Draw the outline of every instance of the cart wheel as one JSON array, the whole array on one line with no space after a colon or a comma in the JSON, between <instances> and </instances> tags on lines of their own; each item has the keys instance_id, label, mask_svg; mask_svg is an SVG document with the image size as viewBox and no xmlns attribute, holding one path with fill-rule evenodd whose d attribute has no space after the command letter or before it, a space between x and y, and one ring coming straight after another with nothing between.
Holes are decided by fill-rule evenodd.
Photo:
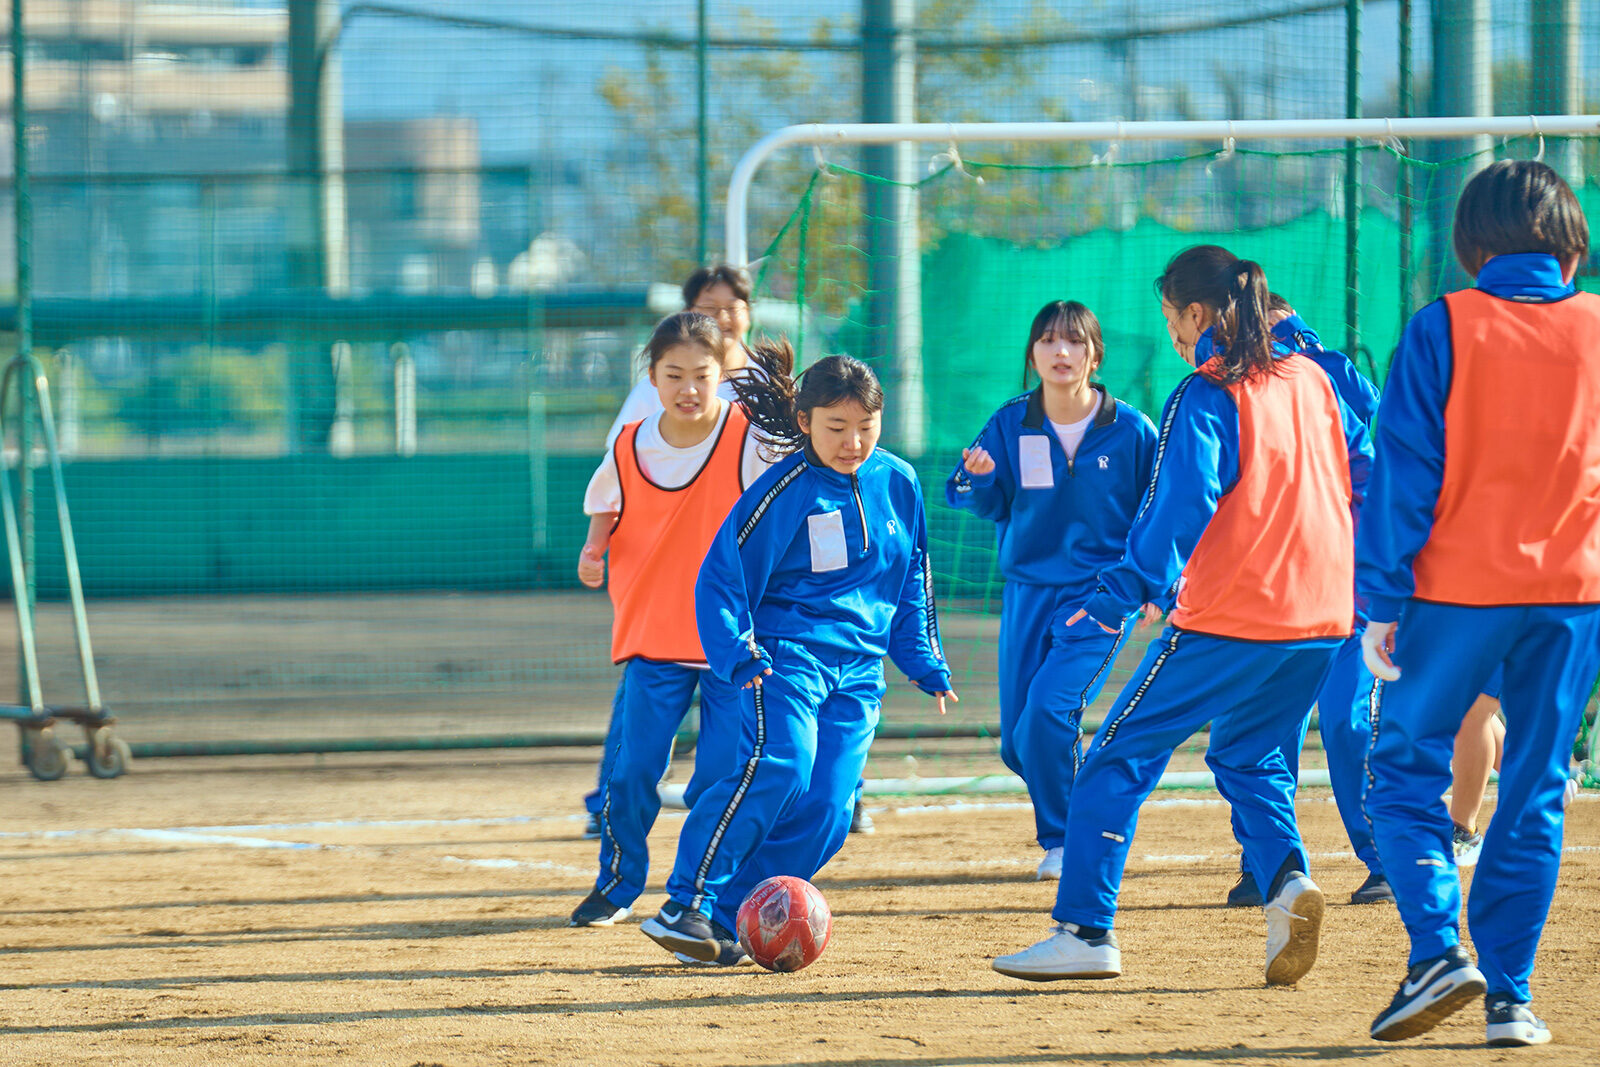
<instances>
[{"instance_id":1,"label":"cart wheel","mask_svg":"<svg viewBox=\"0 0 1600 1067\"><path fill-rule=\"evenodd\" d=\"M118 777L124 774L131 759L131 751L127 742L113 735L109 729L100 729L91 734L86 761L89 773L96 778L107 779Z\"/></svg>"},{"instance_id":2,"label":"cart wheel","mask_svg":"<svg viewBox=\"0 0 1600 1067\"><path fill-rule=\"evenodd\" d=\"M29 748L27 766L35 778L41 781L52 781L60 779L67 770L71 748L60 740L48 728L36 731L29 731Z\"/></svg>"}]
</instances>

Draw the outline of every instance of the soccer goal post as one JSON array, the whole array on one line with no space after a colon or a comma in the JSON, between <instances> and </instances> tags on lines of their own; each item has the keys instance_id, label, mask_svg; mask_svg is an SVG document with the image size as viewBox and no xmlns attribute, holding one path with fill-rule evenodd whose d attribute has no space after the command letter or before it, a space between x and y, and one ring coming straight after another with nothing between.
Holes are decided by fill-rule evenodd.
<instances>
[{"instance_id":1,"label":"soccer goal post","mask_svg":"<svg viewBox=\"0 0 1600 1067\"><path fill-rule=\"evenodd\" d=\"M786 327L805 361L840 351L876 364L887 392L885 444L917 465L927 497L944 641L962 701L942 720L910 687L891 685L869 767L868 792L909 794L1021 790L997 758L996 652L1000 593L992 525L943 506L943 482L965 446L1000 403L1022 391L1023 350L1032 313L1052 298L1080 300L1099 316L1107 345L1100 377L1113 394L1154 416L1186 368L1171 353L1150 285L1170 255L1189 244L1218 243L1263 264L1272 283L1320 333L1326 347L1343 349L1380 385L1404 320L1427 300L1468 283L1450 253L1449 229L1456 193L1470 173L1499 157L1537 157L1578 166L1567 178L1592 218L1600 216L1600 115L1382 119L996 123L802 124L778 129L750 145L733 170L726 201L726 260L752 269L757 295L796 309ZM1111 681L1085 717L1086 740L1145 649L1148 633L1128 641ZM1208 786L1203 735L1174 758L1166 787ZM1306 783L1327 783L1314 729L1302 765ZM1600 290L1593 261L1580 271L1579 285Z\"/></svg>"}]
</instances>

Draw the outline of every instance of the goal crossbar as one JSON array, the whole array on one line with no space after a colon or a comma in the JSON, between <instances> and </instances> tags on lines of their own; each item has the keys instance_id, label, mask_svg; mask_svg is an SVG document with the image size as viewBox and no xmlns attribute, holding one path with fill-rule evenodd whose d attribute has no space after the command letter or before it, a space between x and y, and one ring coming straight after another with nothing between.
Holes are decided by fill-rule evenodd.
<instances>
[{"instance_id":1,"label":"goal crossbar","mask_svg":"<svg viewBox=\"0 0 1600 1067\"><path fill-rule=\"evenodd\" d=\"M748 201L753 180L764 161L783 148L802 145L923 143L1084 142L1215 140L1224 145L1239 140L1306 139L1381 141L1405 139L1453 140L1475 137L1568 136L1600 136L1600 115L1505 116L1292 120L1246 120L1083 122L797 124L775 130L751 145L734 168L728 188L725 239L726 262L749 264Z\"/></svg>"}]
</instances>

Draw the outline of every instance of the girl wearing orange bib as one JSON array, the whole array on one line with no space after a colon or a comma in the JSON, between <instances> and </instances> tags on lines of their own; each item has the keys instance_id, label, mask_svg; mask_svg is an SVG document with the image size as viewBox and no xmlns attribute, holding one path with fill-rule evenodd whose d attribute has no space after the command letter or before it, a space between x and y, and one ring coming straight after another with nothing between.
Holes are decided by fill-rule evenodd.
<instances>
[{"instance_id":1,"label":"girl wearing orange bib","mask_svg":"<svg viewBox=\"0 0 1600 1067\"><path fill-rule=\"evenodd\" d=\"M646 348L651 381L657 387L663 411L623 428L586 491L585 510L591 517L590 533L579 560L579 577L593 588L603 583L609 554L609 590L614 608L612 659L624 667L621 734L602 788L600 869L595 888L570 916L572 926L609 925L629 914L648 873L647 835L661 806L656 787L666 767L673 738L698 684L703 732L696 756L697 772L684 794L692 804L703 767L719 775L732 754L718 751L718 739L738 732L714 728L720 718L737 722L739 690L708 672L694 617L694 584L709 543L739 495L767 466L742 409L717 395L724 347L716 324L704 315L686 311L663 319Z\"/></svg>"}]
</instances>

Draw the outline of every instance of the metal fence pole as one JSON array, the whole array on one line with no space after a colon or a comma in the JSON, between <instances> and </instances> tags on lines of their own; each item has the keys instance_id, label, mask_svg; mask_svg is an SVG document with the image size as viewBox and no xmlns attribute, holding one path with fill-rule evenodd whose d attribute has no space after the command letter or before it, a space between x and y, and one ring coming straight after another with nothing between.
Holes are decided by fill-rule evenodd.
<instances>
[{"instance_id":1,"label":"metal fence pole","mask_svg":"<svg viewBox=\"0 0 1600 1067\"><path fill-rule=\"evenodd\" d=\"M1349 141L1345 150L1345 172L1344 205L1346 235L1345 264L1345 286L1346 352L1352 359L1356 358L1360 340L1360 285L1359 254L1362 204L1362 162L1358 142ZM1361 58L1362 0L1348 0L1346 7L1346 118L1361 118Z\"/></svg>"},{"instance_id":2,"label":"metal fence pole","mask_svg":"<svg viewBox=\"0 0 1600 1067\"><path fill-rule=\"evenodd\" d=\"M1412 168L1405 158L1398 162L1397 186L1398 190L1399 242L1400 322L1404 325L1409 319L1413 311L1414 270L1413 263L1414 197ZM1401 119L1414 115L1412 7L1410 0L1398 0L1399 33L1398 86L1398 106ZM1411 156L1411 142L1406 138L1400 142L1404 157Z\"/></svg>"},{"instance_id":3,"label":"metal fence pole","mask_svg":"<svg viewBox=\"0 0 1600 1067\"><path fill-rule=\"evenodd\" d=\"M26 43L22 0L12 0L10 41L12 58L15 260L17 317L16 359L31 357L33 341L32 306L32 210L27 132L28 126L24 80ZM23 588L14 590L19 610L32 618L36 593L32 482L30 465L31 439L32 376L23 374L19 390L19 429L18 476L20 503L20 542L24 577ZM19 702L28 703L27 670L19 670Z\"/></svg>"}]
</instances>

